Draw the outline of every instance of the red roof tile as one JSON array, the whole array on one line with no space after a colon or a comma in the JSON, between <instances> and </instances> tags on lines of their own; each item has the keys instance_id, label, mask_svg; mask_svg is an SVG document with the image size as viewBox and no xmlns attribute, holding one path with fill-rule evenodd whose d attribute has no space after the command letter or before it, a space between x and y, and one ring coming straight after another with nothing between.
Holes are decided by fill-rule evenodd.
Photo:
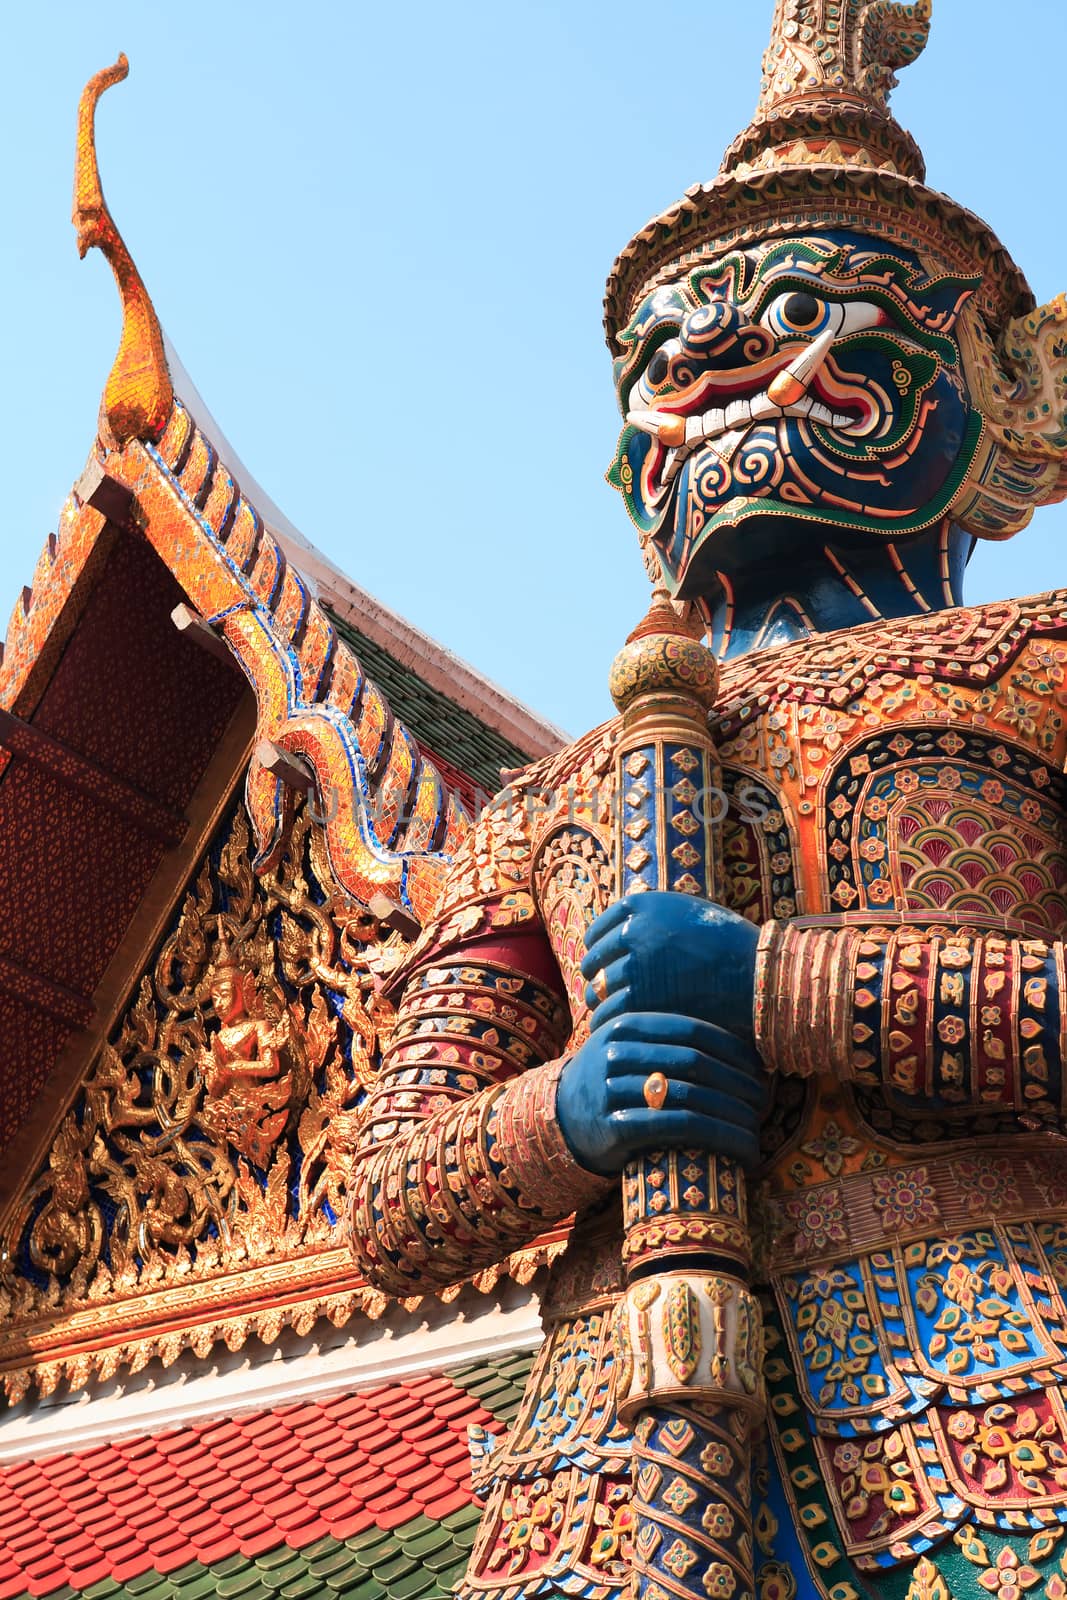
<instances>
[{"instance_id":1,"label":"red roof tile","mask_svg":"<svg viewBox=\"0 0 1067 1600\"><path fill-rule=\"evenodd\" d=\"M458 1488L450 1494L427 1502L423 1508L425 1515L434 1520L441 1520L470 1502L472 1496L465 1490Z\"/></svg>"},{"instance_id":2,"label":"red roof tile","mask_svg":"<svg viewBox=\"0 0 1067 1600\"><path fill-rule=\"evenodd\" d=\"M350 1490L345 1484L337 1482L329 1478L324 1478L315 1493L315 1500L320 1514L325 1514L333 1507L337 1506L343 1502L347 1504L350 1498Z\"/></svg>"},{"instance_id":3,"label":"red roof tile","mask_svg":"<svg viewBox=\"0 0 1067 1600\"><path fill-rule=\"evenodd\" d=\"M397 1487L393 1487L372 1497L367 1500L367 1510L373 1513L381 1526L381 1517L382 1513L393 1511L401 1507L410 1505L410 1497Z\"/></svg>"},{"instance_id":4,"label":"red roof tile","mask_svg":"<svg viewBox=\"0 0 1067 1600\"><path fill-rule=\"evenodd\" d=\"M274 1520L286 1535L287 1542L299 1548L325 1532L326 1526L314 1507L304 1504L287 1512L275 1514Z\"/></svg>"},{"instance_id":5,"label":"red roof tile","mask_svg":"<svg viewBox=\"0 0 1067 1600\"><path fill-rule=\"evenodd\" d=\"M239 1541L230 1534L209 1540L199 1540L194 1542L194 1549L197 1559L204 1565L219 1562L239 1553ZM131 1577L139 1575L137 1570L127 1574ZM126 1582L126 1575L121 1575L121 1582ZM116 1571L115 1576L119 1578L120 1574Z\"/></svg>"},{"instance_id":6,"label":"red roof tile","mask_svg":"<svg viewBox=\"0 0 1067 1600\"><path fill-rule=\"evenodd\" d=\"M411 1494L432 1484L439 1485L441 1480L440 1472L436 1464L430 1463L397 1477L398 1487Z\"/></svg>"},{"instance_id":7,"label":"red roof tile","mask_svg":"<svg viewBox=\"0 0 1067 1600\"><path fill-rule=\"evenodd\" d=\"M17 1556L24 1555L31 1557L41 1548L40 1536L35 1528L29 1526L22 1533L8 1532L5 1537L8 1552Z\"/></svg>"},{"instance_id":8,"label":"red roof tile","mask_svg":"<svg viewBox=\"0 0 1067 1600\"><path fill-rule=\"evenodd\" d=\"M89 1586L97 1581L97 1568L100 1576L107 1576L111 1570L110 1563L98 1547L93 1546L74 1552L65 1549L64 1556L68 1569L75 1574L80 1585ZM143 1549L139 1548L139 1556L143 1554Z\"/></svg>"},{"instance_id":9,"label":"red roof tile","mask_svg":"<svg viewBox=\"0 0 1067 1600\"><path fill-rule=\"evenodd\" d=\"M25 1463L9 1469L5 1476L6 1486L11 1489L17 1489L25 1485L35 1485L41 1471L32 1463Z\"/></svg>"},{"instance_id":10,"label":"red roof tile","mask_svg":"<svg viewBox=\"0 0 1067 1600\"><path fill-rule=\"evenodd\" d=\"M331 1463L331 1471L339 1470L337 1463L339 1458L353 1454L358 1458L362 1457L350 1434L338 1430L316 1442L315 1457L321 1463ZM440 1432L439 1425L434 1421L432 1425L433 1431Z\"/></svg>"},{"instance_id":11,"label":"red roof tile","mask_svg":"<svg viewBox=\"0 0 1067 1600\"><path fill-rule=\"evenodd\" d=\"M406 1499L395 1508L378 1513L379 1525L389 1530L400 1527L421 1511L420 1507Z\"/></svg>"},{"instance_id":12,"label":"red roof tile","mask_svg":"<svg viewBox=\"0 0 1067 1600\"><path fill-rule=\"evenodd\" d=\"M289 1542L282 1538L280 1531L272 1524L256 1535L241 1538L239 1548L242 1554L251 1557L277 1547L279 1544Z\"/></svg>"},{"instance_id":13,"label":"red roof tile","mask_svg":"<svg viewBox=\"0 0 1067 1600\"><path fill-rule=\"evenodd\" d=\"M238 1553L251 1557L282 1546L301 1549L327 1534L343 1540L374 1526L392 1530L423 1512L437 1518L470 1503L466 1433L470 1423L498 1430L498 1424L473 1396L440 1375L421 1374L409 1382L393 1382L369 1391L290 1406L91 1449L76 1455L0 1468L0 1599L29 1592L45 1596L67 1584L80 1591L108 1577L124 1583L147 1571L171 1572L190 1561L216 1562Z\"/></svg>"},{"instance_id":14,"label":"red roof tile","mask_svg":"<svg viewBox=\"0 0 1067 1600\"><path fill-rule=\"evenodd\" d=\"M366 1509L362 1509L357 1512L353 1512L343 1517L331 1518L327 1519L331 1537L338 1541L347 1540L375 1524L384 1529L399 1525L392 1521L386 1522L378 1519Z\"/></svg>"}]
</instances>

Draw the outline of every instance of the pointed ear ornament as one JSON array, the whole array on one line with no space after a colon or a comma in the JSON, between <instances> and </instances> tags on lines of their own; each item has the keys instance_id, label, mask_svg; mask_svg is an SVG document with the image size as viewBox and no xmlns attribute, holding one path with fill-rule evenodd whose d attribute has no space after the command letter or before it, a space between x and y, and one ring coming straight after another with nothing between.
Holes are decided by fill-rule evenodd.
<instances>
[{"instance_id":1,"label":"pointed ear ornament","mask_svg":"<svg viewBox=\"0 0 1067 1600\"><path fill-rule=\"evenodd\" d=\"M1061 295L1048 304L1009 321L995 344L981 317L968 309L961 319L958 332L972 404L985 421L985 437L973 467L952 512L953 519L974 537L1003 540L1026 526L1037 507L1067 498L1067 297Z\"/></svg>"}]
</instances>

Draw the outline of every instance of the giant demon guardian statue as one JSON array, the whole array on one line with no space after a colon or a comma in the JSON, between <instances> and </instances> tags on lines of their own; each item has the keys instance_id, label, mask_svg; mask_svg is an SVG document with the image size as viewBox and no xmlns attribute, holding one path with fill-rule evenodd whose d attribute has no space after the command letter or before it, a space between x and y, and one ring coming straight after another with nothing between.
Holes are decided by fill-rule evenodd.
<instances>
[{"instance_id":1,"label":"giant demon guardian statue","mask_svg":"<svg viewBox=\"0 0 1067 1600\"><path fill-rule=\"evenodd\" d=\"M1067 1009L1064 932L1067 921L1067 605L1062 595L964 610L960 580L975 538L1006 538L1067 489L1067 306L1035 309L1024 279L985 224L925 184L921 153L886 109L894 72L921 52L930 2L778 0L756 118L728 150L720 175L643 228L614 265L605 316L625 425L610 475L636 524L656 596L612 680L622 717L524 774L483 814L398 979L399 1019L364 1121L350 1210L353 1249L370 1280L399 1297L460 1281L577 1213L545 1295L546 1340L512 1433L487 1445L478 1470L487 1505L463 1600L619 1595L633 1579L646 1596L949 1600L1067 1593Z\"/></svg>"}]
</instances>

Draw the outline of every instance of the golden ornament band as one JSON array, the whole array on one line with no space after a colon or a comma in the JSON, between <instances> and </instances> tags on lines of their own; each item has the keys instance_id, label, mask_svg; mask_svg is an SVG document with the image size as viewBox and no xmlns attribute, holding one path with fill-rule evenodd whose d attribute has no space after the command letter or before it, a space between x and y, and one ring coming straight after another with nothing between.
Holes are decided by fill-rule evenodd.
<instances>
[{"instance_id":1,"label":"golden ornament band","mask_svg":"<svg viewBox=\"0 0 1067 1600\"><path fill-rule=\"evenodd\" d=\"M649 1256L668 1256L673 1260L682 1257L714 1258L735 1263L739 1269L747 1273L751 1266L752 1248L748 1228L733 1219L721 1217L682 1217L675 1215L641 1221L627 1230L622 1249L623 1266L641 1265Z\"/></svg>"}]
</instances>

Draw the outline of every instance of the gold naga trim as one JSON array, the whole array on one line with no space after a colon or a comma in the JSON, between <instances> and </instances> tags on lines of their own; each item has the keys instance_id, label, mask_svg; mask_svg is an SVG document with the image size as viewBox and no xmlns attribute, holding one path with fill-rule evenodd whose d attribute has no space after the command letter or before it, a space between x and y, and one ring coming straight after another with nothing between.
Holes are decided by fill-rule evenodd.
<instances>
[{"instance_id":1,"label":"gold naga trim","mask_svg":"<svg viewBox=\"0 0 1067 1600\"><path fill-rule=\"evenodd\" d=\"M982 318L968 307L960 321L960 344L973 403L986 421L986 433L979 460L965 482L953 513L955 520L979 537L1005 538L1025 527L1037 506L1055 503L1067 496L1067 297L1062 293L1048 303L1009 322L995 345Z\"/></svg>"},{"instance_id":2,"label":"gold naga trim","mask_svg":"<svg viewBox=\"0 0 1067 1600\"><path fill-rule=\"evenodd\" d=\"M100 248L112 269L122 301L123 321L118 352L105 387L102 408L119 447L136 438L155 440L162 434L173 406L173 389L164 347L162 331L148 292L107 206L101 183L95 139L95 110L103 91L128 76L128 59L121 53L116 63L93 76L83 91L79 105L72 221L76 231L79 254L83 259L90 248Z\"/></svg>"}]
</instances>

